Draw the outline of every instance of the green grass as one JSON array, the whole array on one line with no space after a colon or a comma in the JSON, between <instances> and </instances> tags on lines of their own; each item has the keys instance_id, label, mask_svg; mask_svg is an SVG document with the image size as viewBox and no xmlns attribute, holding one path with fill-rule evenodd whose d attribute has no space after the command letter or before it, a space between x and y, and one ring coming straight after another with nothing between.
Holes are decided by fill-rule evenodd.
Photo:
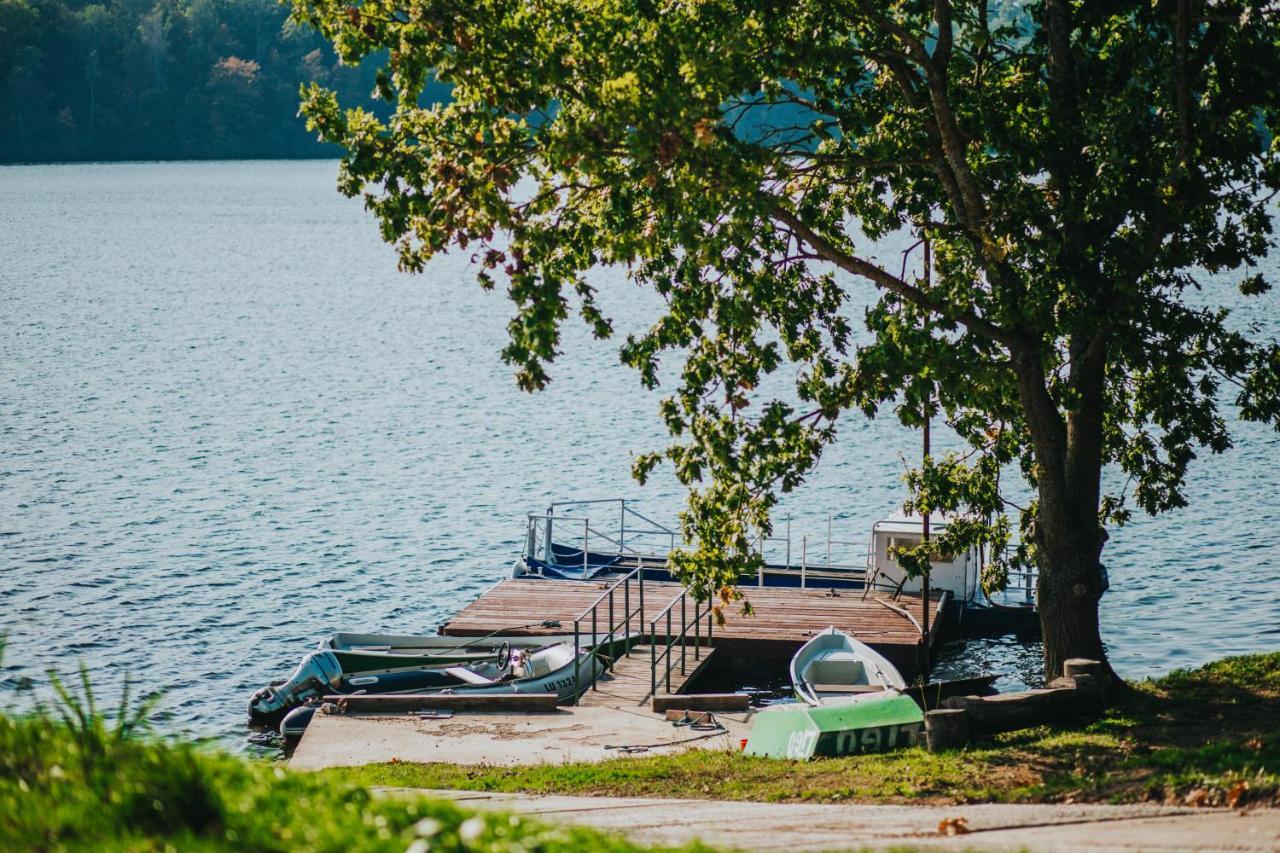
<instances>
[{"instance_id":1,"label":"green grass","mask_svg":"<svg viewBox=\"0 0 1280 853\"><path fill-rule=\"evenodd\" d=\"M1075 727L1043 727L1004 734L959 750L932 754L920 748L885 754L797 762L752 758L729 752L698 752L554 766L502 767L396 763L322 771L321 778L372 785L493 791L627 796L667 796L781 802L950 802L1155 801L1211 805L1280 804L1280 653L1228 658L1191 671L1178 671L1159 679L1134 683L1101 720Z\"/></svg>"},{"instance_id":2,"label":"green grass","mask_svg":"<svg viewBox=\"0 0 1280 853\"><path fill-rule=\"evenodd\" d=\"M0 850L200 851L229 849L263 851L513 851L634 851L648 849L589 829L556 827L506 814L466 812L447 802L425 798L375 796L360 785L306 773L291 773L269 762L245 760L182 743L159 740L144 734L149 701L131 704L126 694L114 719L98 712L84 672L77 691L58 686L59 705L19 714L0 714Z\"/></svg>"}]
</instances>

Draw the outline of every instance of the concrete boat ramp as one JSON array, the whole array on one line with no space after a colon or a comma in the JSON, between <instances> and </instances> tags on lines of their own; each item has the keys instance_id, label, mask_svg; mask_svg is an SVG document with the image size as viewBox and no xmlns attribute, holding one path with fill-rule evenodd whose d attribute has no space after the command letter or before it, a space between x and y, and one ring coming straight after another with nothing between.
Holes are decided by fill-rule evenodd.
<instances>
[{"instance_id":1,"label":"concrete boat ramp","mask_svg":"<svg viewBox=\"0 0 1280 853\"><path fill-rule=\"evenodd\" d=\"M454 764L504 766L608 760L630 754L671 754L688 749L736 749L747 734L747 713L715 714L727 730L719 733L692 731L687 727L677 728L660 716L640 710L585 707L546 713L461 712L449 719L420 719L410 716L316 716L292 758L291 767L307 770L388 762L394 759L406 762L446 762Z\"/></svg>"},{"instance_id":2,"label":"concrete boat ramp","mask_svg":"<svg viewBox=\"0 0 1280 853\"><path fill-rule=\"evenodd\" d=\"M636 646L572 706L543 711L458 710L448 717L427 716L406 712L391 714L316 714L291 759L291 767L308 770L386 762L391 760L503 766L604 760L643 753L670 754L691 749L737 749L747 735L753 710L715 711L714 718L724 729L719 732L674 725L664 713L654 713L650 647ZM680 692L706 667L715 650L702 648L695 653L685 649L686 667L674 666L670 672L672 692L660 685L657 704L679 703ZM693 704L717 704L710 699ZM495 705L505 697L495 696Z\"/></svg>"}]
</instances>

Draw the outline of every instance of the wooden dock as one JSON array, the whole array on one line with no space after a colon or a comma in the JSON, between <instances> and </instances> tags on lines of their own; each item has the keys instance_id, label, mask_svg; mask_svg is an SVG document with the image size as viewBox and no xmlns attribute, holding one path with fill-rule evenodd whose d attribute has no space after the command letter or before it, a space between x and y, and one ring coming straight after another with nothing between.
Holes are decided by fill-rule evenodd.
<instances>
[{"instance_id":1,"label":"wooden dock","mask_svg":"<svg viewBox=\"0 0 1280 853\"><path fill-rule=\"evenodd\" d=\"M609 707L623 709L646 705L653 695L651 657L654 648L646 644L633 647L630 656L621 656L614 663L609 672L579 699L578 705L585 707ZM686 664L683 674L678 663L671 673L671 690L667 692L665 680L658 687L657 695L681 693L708 665L715 652L714 648L700 649L700 657L695 658L695 650L685 647ZM677 661L682 648L678 645L671 649Z\"/></svg>"},{"instance_id":2,"label":"wooden dock","mask_svg":"<svg viewBox=\"0 0 1280 853\"><path fill-rule=\"evenodd\" d=\"M575 706L537 712L460 710L463 719L428 719L377 712L396 697L369 697L370 709L348 715L316 715L293 758L294 766L310 768L391 760L506 765L608 760L630 750L662 749L667 755L694 749L737 750L749 733L754 710L711 704L724 729L693 739L662 712L694 703L742 699L708 686L735 674L781 668L800 644L833 625L885 654L909 679L917 669L926 643L933 644L940 632L946 596L931 598L930 632L922 637L919 596L904 595L892 600L863 596L862 591L743 586L755 615L743 615L738 605L726 607L726 624L711 626L711 641L707 643L707 614L699 622L699 635L692 631L694 613L701 611L678 583L644 581L642 609L637 577L625 584L511 578L494 585L440 628L442 635L472 637L495 633L532 636L573 634L575 627L582 638L615 632L622 637L624 614L632 613L630 631L637 644L581 695ZM668 631L665 611L670 606L672 621Z\"/></svg>"},{"instance_id":3,"label":"wooden dock","mask_svg":"<svg viewBox=\"0 0 1280 853\"><path fill-rule=\"evenodd\" d=\"M918 595L903 594L894 601L879 593L864 598L862 591L742 586L755 614L743 615L737 603L725 609L726 625L713 627L714 646L739 657L761 654L785 654L831 625L872 646L906 673L917 668L924 643L934 644L942 622L945 596L932 596L929 636L923 637L920 629L922 602ZM507 579L496 584L439 628L442 635L477 636L498 632L516 635L561 634L572 632L574 620L582 616L609 589L608 583L556 581L533 579ZM644 621L633 619L632 632L647 631L650 621L681 595L684 588L678 583L645 581L644 586ZM608 632L609 617L605 608L598 608L595 631ZM614 619L620 618L624 607L620 593L616 595ZM674 608L672 634L679 633L679 606ZM592 633L590 618L579 623L581 633ZM665 618L655 628L660 639L665 638ZM637 594L633 586L629 606L637 608ZM541 621L559 621L559 627L540 627ZM692 615L691 600L686 611Z\"/></svg>"}]
</instances>

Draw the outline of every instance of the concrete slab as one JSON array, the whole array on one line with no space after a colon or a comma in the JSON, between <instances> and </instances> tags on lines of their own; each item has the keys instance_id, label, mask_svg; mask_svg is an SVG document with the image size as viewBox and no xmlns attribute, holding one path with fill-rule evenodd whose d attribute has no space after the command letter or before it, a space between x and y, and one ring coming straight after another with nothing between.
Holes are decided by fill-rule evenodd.
<instances>
[{"instance_id":1,"label":"concrete slab","mask_svg":"<svg viewBox=\"0 0 1280 853\"><path fill-rule=\"evenodd\" d=\"M691 749L738 749L749 730L751 712L716 714L729 731L710 735L673 725L647 710L598 707L577 707L547 714L459 712L449 719L426 720L408 715L315 715L290 762L295 769L307 770L385 762L392 760L504 766L605 760L629 753L618 747L643 747L639 753L671 754Z\"/></svg>"},{"instance_id":2,"label":"concrete slab","mask_svg":"<svg viewBox=\"0 0 1280 853\"><path fill-rule=\"evenodd\" d=\"M1230 851L1280 851L1280 810L1194 810L1142 805L1023 805L905 806L777 804L669 799L538 796L458 791L417 792L451 799L468 808L520 812L550 822L576 823L626 835L639 842L674 845L698 839L711 844L758 851L828 850L901 846L949 849L1060 851L1156 851L1179 850ZM939 833L940 822L964 817L969 833L951 836Z\"/></svg>"}]
</instances>

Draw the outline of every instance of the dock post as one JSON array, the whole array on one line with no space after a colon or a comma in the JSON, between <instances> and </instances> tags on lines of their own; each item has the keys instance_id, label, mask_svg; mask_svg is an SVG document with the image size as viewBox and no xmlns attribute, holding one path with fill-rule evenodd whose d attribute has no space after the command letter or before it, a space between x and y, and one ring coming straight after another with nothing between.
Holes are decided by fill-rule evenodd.
<instances>
[{"instance_id":1,"label":"dock post","mask_svg":"<svg viewBox=\"0 0 1280 853\"><path fill-rule=\"evenodd\" d=\"M801 587L802 589L806 588L807 574L807 534L802 539L802 552L801 575Z\"/></svg>"},{"instance_id":2,"label":"dock post","mask_svg":"<svg viewBox=\"0 0 1280 853\"><path fill-rule=\"evenodd\" d=\"M574 619L574 684L575 702L581 694L580 685L580 671L579 664L580 656L579 652L580 648L580 640L579 621Z\"/></svg>"},{"instance_id":3,"label":"dock post","mask_svg":"<svg viewBox=\"0 0 1280 853\"><path fill-rule=\"evenodd\" d=\"M656 696L657 689L656 664L656 638L655 640L656 629L654 623L650 623L650 640L651 662L651 696Z\"/></svg>"},{"instance_id":4,"label":"dock post","mask_svg":"<svg viewBox=\"0 0 1280 853\"><path fill-rule=\"evenodd\" d=\"M645 571L643 563L643 558L641 558L640 565L638 571L638 586L639 608L639 621L641 630L643 630L645 623L644 586L644 577Z\"/></svg>"},{"instance_id":5,"label":"dock post","mask_svg":"<svg viewBox=\"0 0 1280 853\"><path fill-rule=\"evenodd\" d=\"M695 605L695 660L700 660L701 644L701 602L696 602Z\"/></svg>"},{"instance_id":6,"label":"dock post","mask_svg":"<svg viewBox=\"0 0 1280 853\"><path fill-rule=\"evenodd\" d=\"M630 589L630 578L628 577L624 582L624 652L625 656L629 657L631 648L631 633L630 629L631 619L630 597L629 593Z\"/></svg>"},{"instance_id":7,"label":"dock post","mask_svg":"<svg viewBox=\"0 0 1280 853\"><path fill-rule=\"evenodd\" d=\"M665 677L665 689L670 694L670 675L672 662L671 657L671 637L672 633L671 626L671 610L668 606L666 613L666 654Z\"/></svg>"},{"instance_id":8,"label":"dock post","mask_svg":"<svg viewBox=\"0 0 1280 853\"><path fill-rule=\"evenodd\" d=\"M833 515L829 512L828 517L828 531L826 551L826 566L829 571L831 565L832 531Z\"/></svg>"},{"instance_id":9,"label":"dock post","mask_svg":"<svg viewBox=\"0 0 1280 853\"><path fill-rule=\"evenodd\" d=\"M687 673L686 664L686 651L687 645L684 641L687 630L687 625L686 606L687 596L682 594L680 600L681 617L680 621L681 629L681 672L683 676Z\"/></svg>"},{"instance_id":10,"label":"dock post","mask_svg":"<svg viewBox=\"0 0 1280 853\"><path fill-rule=\"evenodd\" d=\"M589 521L584 519L584 532L583 555L583 574L582 576L585 581L589 576L588 548L589 530Z\"/></svg>"},{"instance_id":11,"label":"dock post","mask_svg":"<svg viewBox=\"0 0 1280 853\"><path fill-rule=\"evenodd\" d=\"M598 607L593 607L591 612L592 614L592 629L593 641L592 639L593 650L597 648L596 644L598 635L597 620ZM593 677L591 687L592 691L597 689L596 682L598 680Z\"/></svg>"}]
</instances>

